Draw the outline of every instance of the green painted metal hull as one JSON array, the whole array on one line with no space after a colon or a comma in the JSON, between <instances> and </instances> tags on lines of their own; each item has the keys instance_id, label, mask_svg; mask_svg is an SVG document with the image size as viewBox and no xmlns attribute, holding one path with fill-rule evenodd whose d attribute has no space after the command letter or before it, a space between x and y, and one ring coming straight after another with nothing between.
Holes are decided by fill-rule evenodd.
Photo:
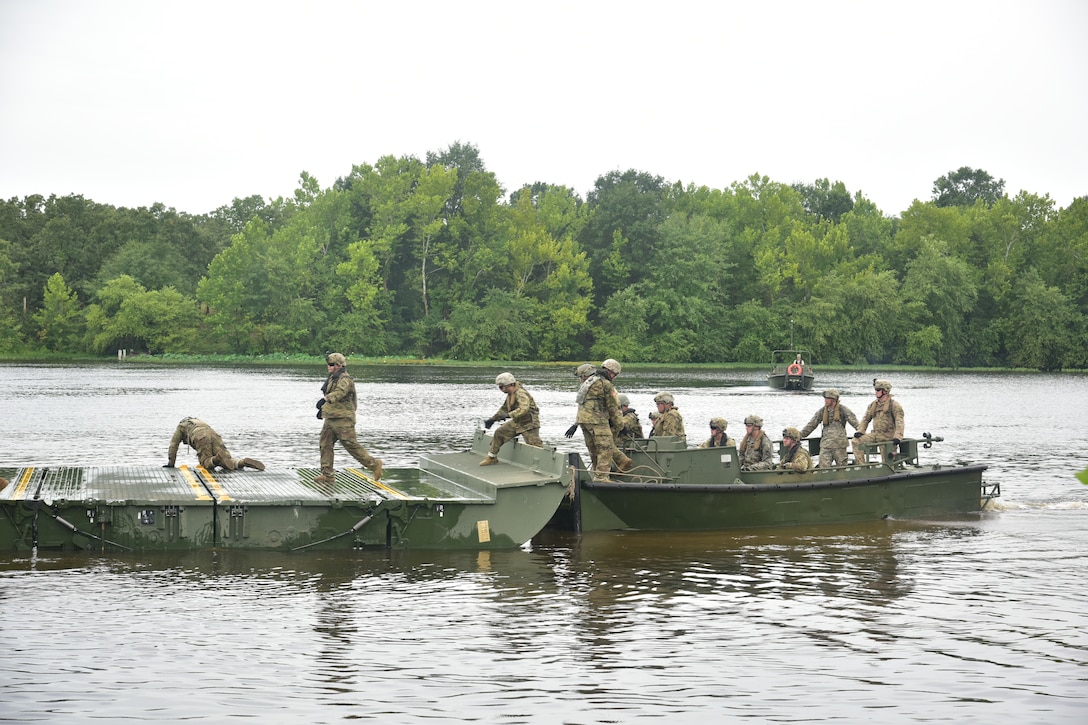
<instances>
[{"instance_id":1,"label":"green painted metal hull","mask_svg":"<svg viewBox=\"0 0 1088 725\"><path fill-rule=\"evenodd\" d=\"M500 549L521 546L545 526L567 491L570 474L567 455L514 442L501 449L499 466L478 467L491 439L478 431L471 451L424 456L418 469L390 469L379 483L359 469L341 469L333 485L315 483L317 469L300 469L211 473L201 468L103 467L0 468L0 473L13 482L0 493L0 550L47 549L117 551L180 551L196 549L343 550L365 547L436 549Z\"/></svg>"},{"instance_id":2,"label":"green painted metal hull","mask_svg":"<svg viewBox=\"0 0 1088 725\"><path fill-rule=\"evenodd\" d=\"M776 471L741 472L735 448L687 449L675 440L654 441L649 439L628 450L636 465L628 475L614 474L612 483L593 482L586 472L580 473L574 501L560 509L552 524L583 531L622 530L722 530L746 528L856 522L886 518L903 519L932 518L979 512L999 492L982 481L983 466L920 466L916 464L918 439L904 441L905 454L888 464L869 463L804 472Z\"/></svg>"}]
</instances>

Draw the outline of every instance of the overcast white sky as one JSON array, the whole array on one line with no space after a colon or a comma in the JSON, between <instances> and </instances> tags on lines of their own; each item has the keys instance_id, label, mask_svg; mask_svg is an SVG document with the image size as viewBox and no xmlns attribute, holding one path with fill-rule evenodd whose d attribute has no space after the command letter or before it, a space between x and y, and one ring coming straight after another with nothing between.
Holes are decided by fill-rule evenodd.
<instances>
[{"instance_id":1,"label":"overcast white sky","mask_svg":"<svg viewBox=\"0 0 1088 725\"><path fill-rule=\"evenodd\" d=\"M934 179L961 166L981 168L1006 181L1006 192L1048 193L1061 208L1088 192L1088 7L1084 0L868 2L592 1L385 0L381 2L145 0L0 0L0 198L72 193L115 206L145 206L158 202L198 215L247 195L290 196L305 169L326 188L353 167L388 154L424 156L458 141L477 145L485 164L508 191L538 180L570 186L584 197L600 174L633 168L676 181L723 188L756 172L785 183L828 177L872 199L886 214L899 215L915 198L930 199Z\"/></svg>"}]
</instances>

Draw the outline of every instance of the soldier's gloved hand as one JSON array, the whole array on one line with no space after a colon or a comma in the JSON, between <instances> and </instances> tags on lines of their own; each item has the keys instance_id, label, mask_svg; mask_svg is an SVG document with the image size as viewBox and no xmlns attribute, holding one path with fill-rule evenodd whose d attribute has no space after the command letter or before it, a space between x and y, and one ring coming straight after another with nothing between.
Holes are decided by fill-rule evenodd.
<instances>
[{"instance_id":1,"label":"soldier's gloved hand","mask_svg":"<svg viewBox=\"0 0 1088 725\"><path fill-rule=\"evenodd\" d=\"M321 419L323 418L323 414L321 409L318 409L316 414L316 418L320 420Z\"/></svg>"},{"instance_id":2,"label":"soldier's gloved hand","mask_svg":"<svg viewBox=\"0 0 1088 725\"><path fill-rule=\"evenodd\" d=\"M897 438L893 438L892 440L893 444L897 447L901 444L901 439Z\"/></svg>"},{"instance_id":3,"label":"soldier's gloved hand","mask_svg":"<svg viewBox=\"0 0 1088 725\"><path fill-rule=\"evenodd\" d=\"M577 423L568 428L564 434L564 437L568 438L572 438L578 427Z\"/></svg>"},{"instance_id":4,"label":"soldier's gloved hand","mask_svg":"<svg viewBox=\"0 0 1088 725\"><path fill-rule=\"evenodd\" d=\"M495 422L493 418L488 418L483 421L483 422L485 429L490 429L490 428L494 423Z\"/></svg>"},{"instance_id":5,"label":"soldier's gloved hand","mask_svg":"<svg viewBox=\"0 0 1088 725\"><path fill-rule=\"evenodd\" d=\"M163 468L169 468L173 469L175 467L173 464L169 463L162 465Z\"/></svg>"},{"instance_id":6,"label":"soldier's gloved hand","mask_svg":"<svg viewBox=\"0 0 1088 725\"><path fill-rule=\"evenodd\" d=\"M862 437L863 434L859 431L856 431L853 435L854 438L856 439Z\"/></svg>"},{"instance_id":7,"label":"soldier's gloved hand","mask_svg":"<svg viewBox=\"0 0 1088 725\"><path fill-rule=\"evenodd\" d=\"M323 397L317 401L316 403L316 407L319 411L326 402L326 399Z\"/></svg>"}]
</instances>

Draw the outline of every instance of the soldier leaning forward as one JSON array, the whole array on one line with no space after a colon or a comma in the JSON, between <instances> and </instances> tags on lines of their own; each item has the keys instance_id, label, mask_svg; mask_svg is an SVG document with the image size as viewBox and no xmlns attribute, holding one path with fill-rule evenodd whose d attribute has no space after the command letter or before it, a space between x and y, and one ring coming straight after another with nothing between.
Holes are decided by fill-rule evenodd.
<instances>
[{"instance_id":1,"label":"soldier leaning forward","mask_svg":"<svg viewBox=\"0 0 1088 725\"><path fill-rule=\"evenodd\" d=\"M498 451L502 445L522 434L526 444L543 448L543 443L540 437L540 426L539 409L533 398L509 372L505 372L496 377L496 384L506 395L506 399L494 415L484 421L485 428L489 428L497 421L502 420L506 421L497 429L493 437L487 457L480 462L481 466L498 464Z\"/></svg>"},{"instance_id":2,"label":"soldier leaning forward","mask_svg":"<svg viewBox=\"0 0 1088 725\"><path fill-rule=\"evenodd\" d=\"M213 471L217 465L224 470L232 471L248 466L258 470L264 470L264 464L255 459L245 458L235 460L219 435L208 423L193 417L186 417L180 421L170 442L167 467L174 468L180 443L185 443L196 451L199 463L207 471Z\"/></svg>"}]
</instances>

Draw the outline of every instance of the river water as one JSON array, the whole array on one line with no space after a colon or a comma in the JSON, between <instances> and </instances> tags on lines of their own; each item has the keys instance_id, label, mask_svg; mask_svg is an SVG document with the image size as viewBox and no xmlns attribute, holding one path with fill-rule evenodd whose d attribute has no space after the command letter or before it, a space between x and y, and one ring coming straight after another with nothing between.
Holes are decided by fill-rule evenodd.
<instances>
[{"instance_id":1,"label":"river water","mask_svg":"<svg viewBox=\"0 0 1088 725\"><path fill-rule=\"evenodd\" d=\"M0 552L0 720L27 722L160 721L392 722L615 723L745 718L757 722L1088 722L1088 610L1084 574L1088 551L1088 490L1073 475L1088 464L1088 376L1071 374L888 374L906 411L908 436L928 432L946 438L924 454L928 460L985 462L1003 497L987 513L954 521L887 521L863 525L684 534L544 532L521 549L487 553L407 552L295 553L204 551L180 555ZM325 368L186 367L112 363L96 365L0 365L0 465L162 465L174 426L185 415L201 416L219 430L234 455L257 457L270 466L316 466L319 423L313 414ZM493 367L349 366L358 383L360 440L389 467L411 466L422 452L467 449L474 429L502 403ZM627 371L616 380L646 421L655 391L673 391L693 445L707 435L709 417L724 416L739 440L744 416L759 413L774 437L787 425L802 426L822 403L820 394L770 391L760 373L663 370ZM579 451L582 440L561 437L575 417L575 380L567 367L513 368L541 406L545 444ZM859 417L872 397L871 374L817 372L817 388L836 386ZM184 448L178 463L196 463Z\"/></svg>"}]
</instances>

